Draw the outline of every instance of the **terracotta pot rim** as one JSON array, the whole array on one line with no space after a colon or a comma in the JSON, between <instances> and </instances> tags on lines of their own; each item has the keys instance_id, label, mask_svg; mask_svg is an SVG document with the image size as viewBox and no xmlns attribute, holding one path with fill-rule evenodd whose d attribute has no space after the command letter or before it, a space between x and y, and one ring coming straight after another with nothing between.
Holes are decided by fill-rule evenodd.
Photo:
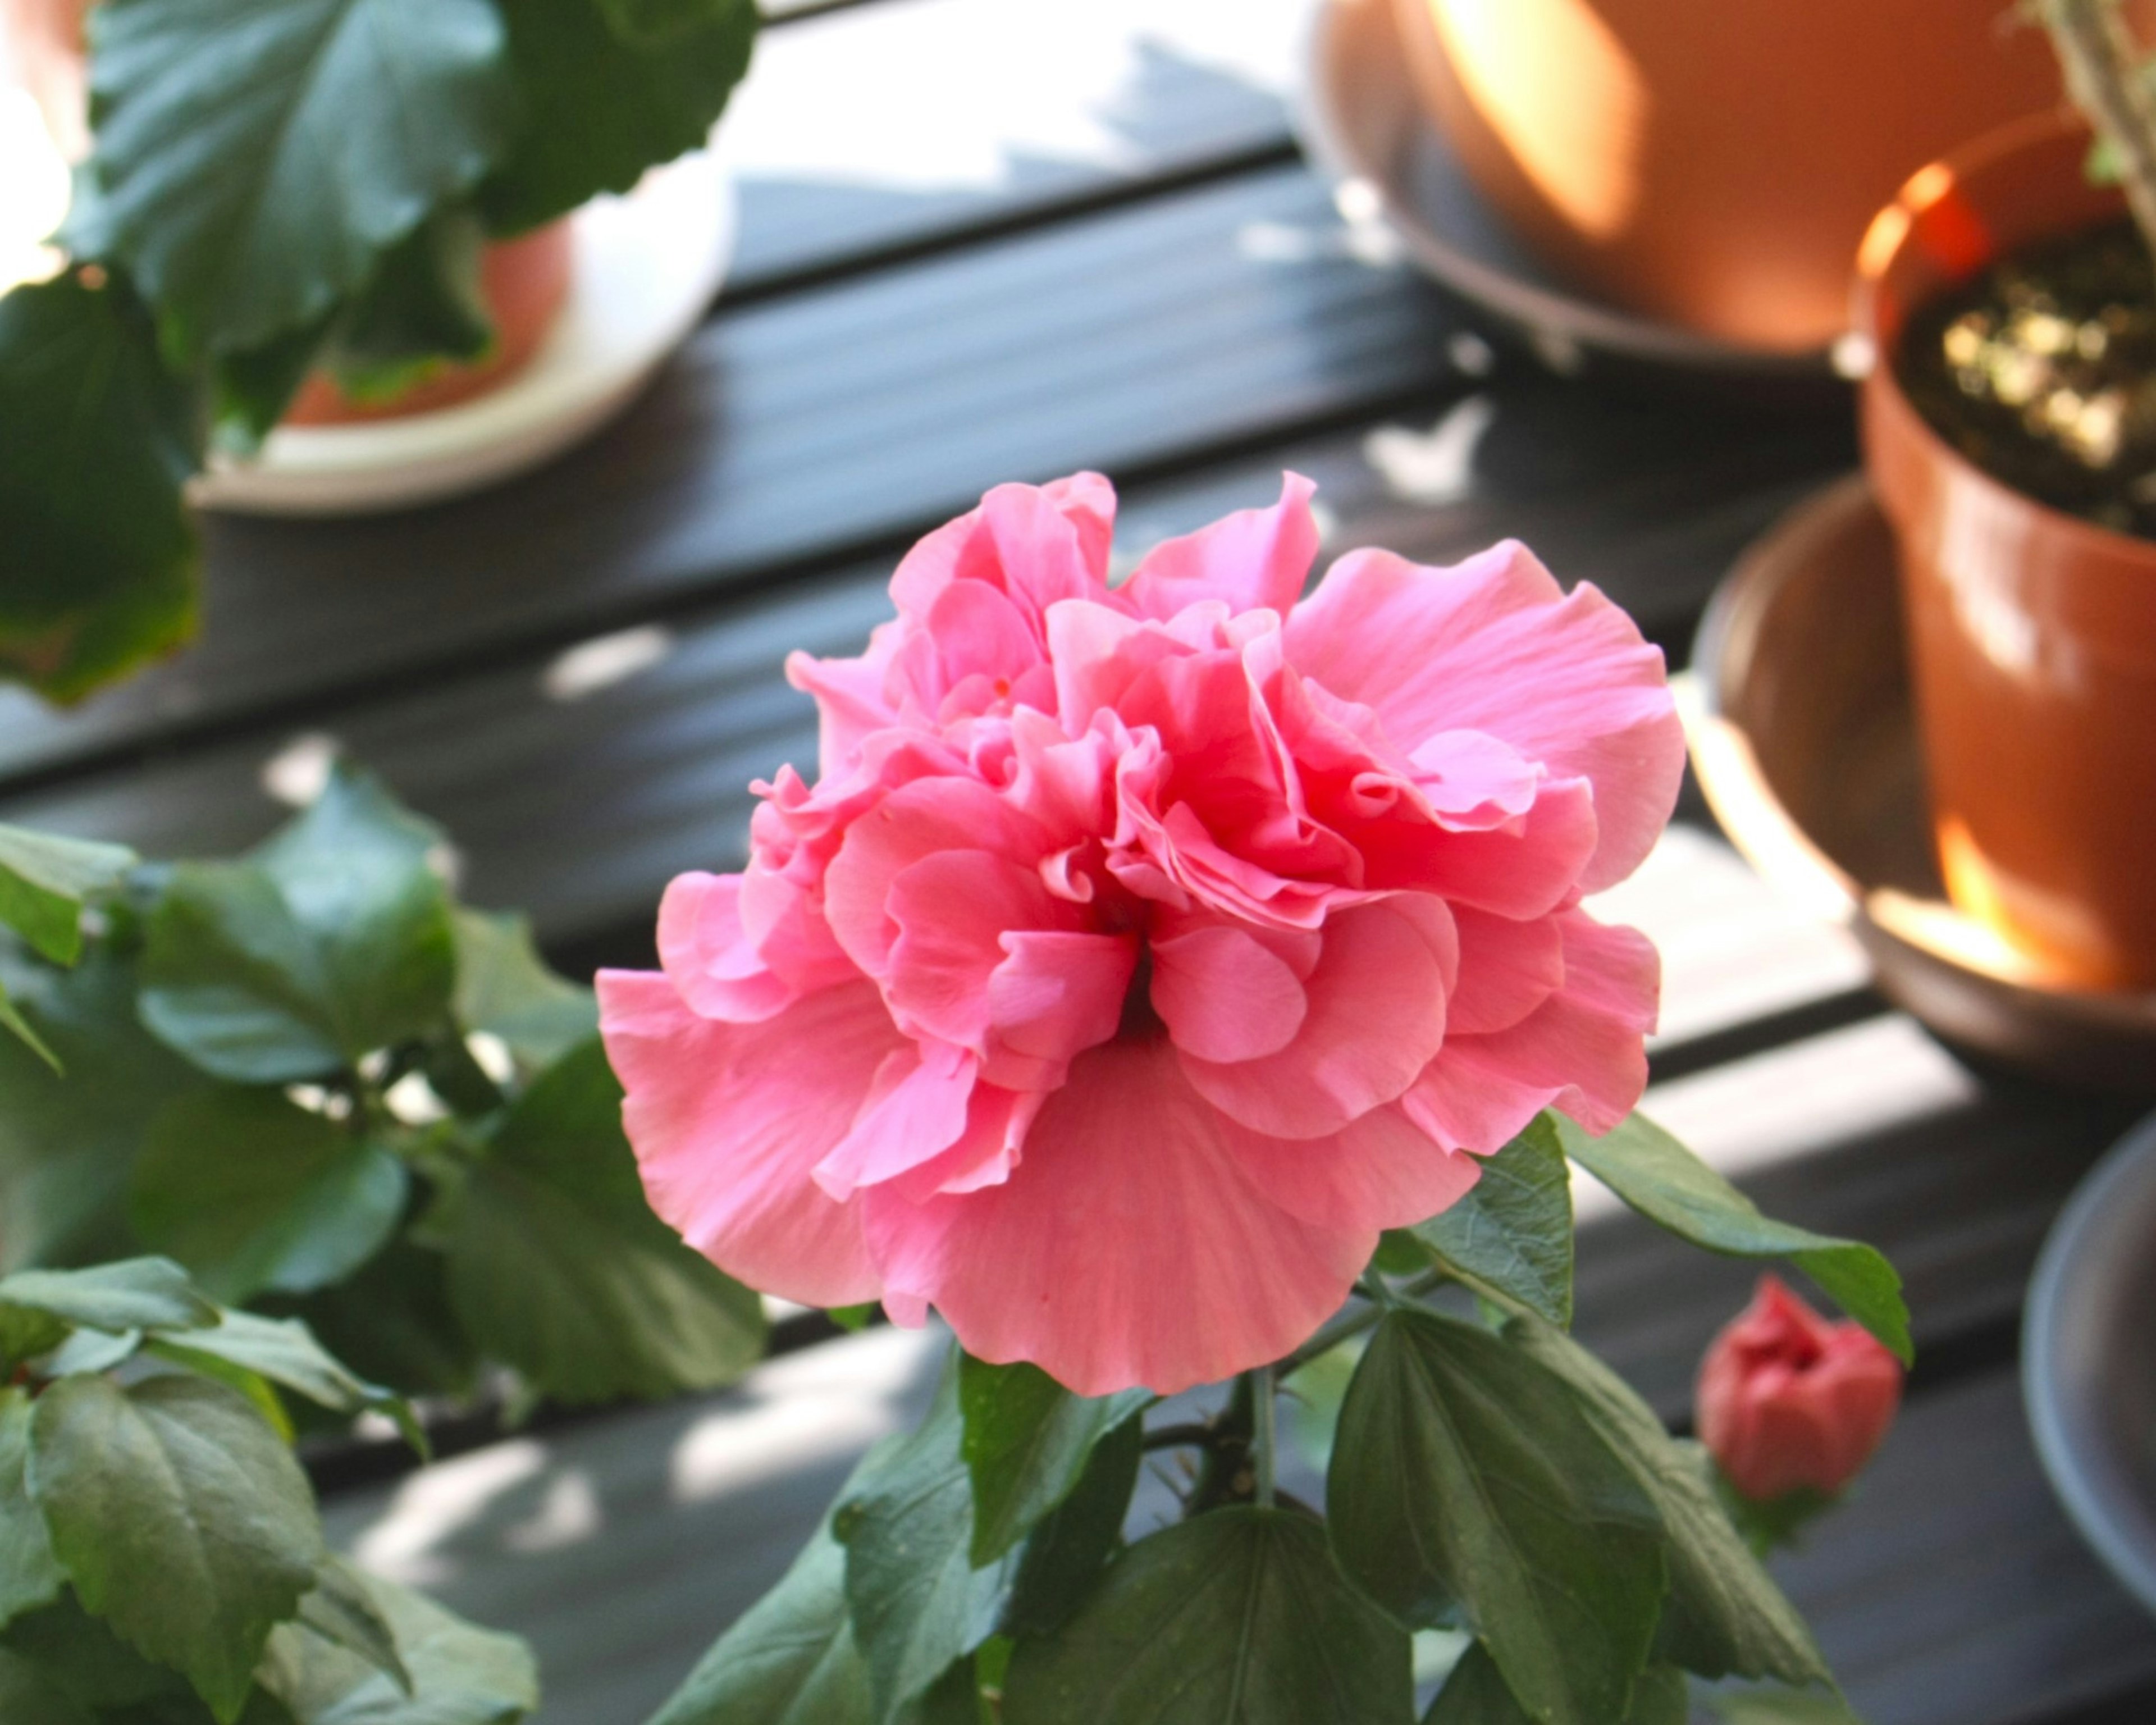
<instances>
[{"instance_id":1,"label":"terracotta pot rim","mask_svg":"<svg viewBox=\"0 0 2156 1725\"><path fill-rule=\"evenodd\" d=\"M1909 239L1915 217L1937 202L1946 188L1965 182L2000 160L2076 134L2091 137L2091 128L2077 110L2066 106L2004 124L1914 172L1868 226L1858 257L1853 290L1852 328L1871 344L1870 369L1865 382L1876 409L1893 415L1896 435L1922 445L1928 458L2000 505L2042 516L2045 533L2081 543L2090 554L2107 560L2128 559L2156 564L2156 540L2123 532L2061 510L2002 480L1978 465L1941 437L1910 402L1896 374L1890 350L1900 331L1889 336L1881 330L1879 290L1882 280ZM1892 516L1902 513L1891 486L1880 484L1879 500ZM1887 241L1892 223L1903 230ZM1880 477L1867 450L1866 466Z\"/></svg>"}]
</instances>

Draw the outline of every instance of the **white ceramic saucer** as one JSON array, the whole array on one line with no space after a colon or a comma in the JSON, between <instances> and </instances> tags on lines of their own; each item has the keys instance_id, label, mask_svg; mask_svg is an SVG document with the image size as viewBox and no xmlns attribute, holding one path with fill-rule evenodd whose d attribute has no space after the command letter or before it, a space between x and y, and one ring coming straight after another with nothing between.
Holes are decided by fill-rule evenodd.
<instances>
[{"instance_id":1,"label":"white ceramic saucer","mask_svg":"<svg viewBox=\"0 0 2156 1725\"><path fill-rule=\"evenodd\" d=\"M707 149L651 171L631 193L597 198L573 216L573 270L569 294L553 331L528 364L501 388L443 410L354 424L279 428L252 463L219 462L189 485L190 501L210 508L270 515L327 516L386 511L470 492L536 466L588 434L624 408L710 308L731 259L737 215L733 184L720 160Z\"/></svg>"}]
</instances>

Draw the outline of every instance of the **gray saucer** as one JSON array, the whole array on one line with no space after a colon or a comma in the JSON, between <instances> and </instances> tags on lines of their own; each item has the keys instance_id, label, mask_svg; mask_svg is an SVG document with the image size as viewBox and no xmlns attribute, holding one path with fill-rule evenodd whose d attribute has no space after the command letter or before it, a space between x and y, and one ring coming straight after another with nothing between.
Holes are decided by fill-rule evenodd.
<instances>
[{"instance_id":1,"label":"gray saucer","mask_svg":"<svg viewBox=\"0 0 2156 1725\"><path fill-rule=\"evenodd\" d=\"M2024 1394L2038 1451L2056 1491L2082 1534L2121 1582L2152 1612L2156 1612L2156 1115L2133 1130L2082 1183L2056 1224L2041 1255L2025 1316L2023 1352Z\"/></svg>"}]
</instances>

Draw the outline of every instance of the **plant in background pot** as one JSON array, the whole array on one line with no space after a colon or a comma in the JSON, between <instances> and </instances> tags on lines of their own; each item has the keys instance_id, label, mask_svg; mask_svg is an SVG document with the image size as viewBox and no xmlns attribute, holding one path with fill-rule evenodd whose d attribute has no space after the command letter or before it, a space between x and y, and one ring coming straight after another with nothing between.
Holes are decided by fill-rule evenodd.
<instances>
[{"instance_id":1,"label":"plant in background pot","mask_svg":"<svg viewBox=\"0 0 2156 1725\"><path fill-rule=\"evenodd\" d=\"M621 1094L598 1044L593 996L545 968L521 921L457 905L441 874L442 834L396 806L373 780L341 767L311 808L245 859L140 866L125 852L0 829L0 948L13 1037L0 1043L0 1267L67 1266L147 1250L178 1260L218 1300L306 1321L359 1368L406 1393L465 1397L480 1387L506 1390L511 1405L657 1396L730 1382L762 1353L766 1322L758 1300L675 1239L648 1211L619 1119Z\"/></svg>"},{"instance_id":2,"label":"plant in background pot","mask_svg":"<svg viewBox=\"0 0 2156 1725\"><path fill-rule=\"evenodd\" d=\"M1949 897L1998 941L1991 968L2038 987L2115 990L2156 987L2156 116L2144 64L2122 8L2108 0L2045 0L2042 8L2086 120L2042 116L1994 133L1917 173L1868 231L1859 260L1858 321L1876 352L1861 398L1867 468L1897 536L1938 858Z\"/></svg>"},{"instance_id":3,"label":"plant in background pot","mask_svg":"<svg viewBox=\"0 0 2156 1725\"><path fill-rule=\"evenodd\" d=\"M1484 198L1552 265L1616 304L1740 344L1784 351L1824 347L1845 328L1847 260L1872 213L1909 172L1967 137L2051 103L2056 87L2038 32L2016 27L2009 0L1824 0L1824 3L1732 6L1722 0L1391 0L1426 109Z\"/></svg>"},{"instance_id":4,"label":"plant in background pot","mask_svg":"<svg viewBox=\"0 0 2156 1725\"><path fill-rule=\"evenodd\" d=\"M531 355L563 300L570 259L562 218L598 193L631 188L647 168L702 145L747 65L757 22L752 0L451 0L416 8L382 0L304 0L267 8L243 0L105 0L89 13L89 154L78 170L59 274L0 296L0 672L69 700L183 640L194 625L197 545L182 488L215 449L246 454L288 415L311 422L442 405L499 381ZM18 28L65 29L69 9L17 0Z\"/></svg>"}]
</instances>

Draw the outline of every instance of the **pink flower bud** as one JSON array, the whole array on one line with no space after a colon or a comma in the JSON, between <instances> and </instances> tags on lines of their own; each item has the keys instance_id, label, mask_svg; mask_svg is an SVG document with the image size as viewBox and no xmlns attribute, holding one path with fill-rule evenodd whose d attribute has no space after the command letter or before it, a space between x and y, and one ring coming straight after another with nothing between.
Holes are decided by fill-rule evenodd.
<instances>
[{"instance_id":1,"label":"pink flower bud","mask_svg":"<svg viewBox=\"0 0 2156 1725\"><path fill-rule=\"evenodd\" d=\"M1863 1468L1893 1423L1902 1392L1903 1369L1888 1350L1856 1322L1825 1321L1772 1274L1762 1277L1753 1303L1718 1335L1705 1355L1696 1391L1697 1425L1701 1437L1731 1483L1747 1498L1764 1503L1805 1487L1829 1497L1842 1491Z\"/></svg>"}]
</instances>

